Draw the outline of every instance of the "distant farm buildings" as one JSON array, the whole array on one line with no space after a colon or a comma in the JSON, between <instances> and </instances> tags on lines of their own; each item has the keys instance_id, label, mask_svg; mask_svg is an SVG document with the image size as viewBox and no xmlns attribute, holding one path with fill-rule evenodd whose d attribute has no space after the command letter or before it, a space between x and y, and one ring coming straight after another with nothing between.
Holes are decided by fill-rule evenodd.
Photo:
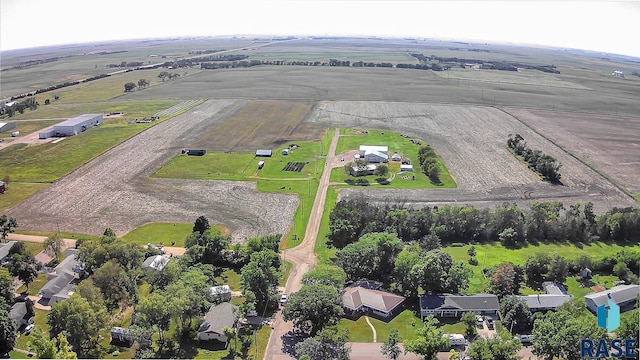
<instances>
[{"instance_id":1,"label":"distant farm buildings","mask_svg":"<svg viewBox=\"0 0 640 360\"><path fill-rule=\"evenodd\" d=\"M16 127L16 123L14 122L0 122L0 133L3 132L13 129Z\"/></svg>"},{"instance_id":2,"label":"distant farm buildings","mask_svg":"<svg viewBox=\"0 0 640 360\"><path fill-rule=\"evenodd\" d=\"M611 74L611 75L615 77L624 78L624 73L622 71L616 70Z\"/></svg>"},{"instance_id":3,"label":"distant farm buildings","mask_svg":"<svg viewBox=\"0 0 640 360\"><path fill-rule=\"evenodd\" d=\"M272 150L261 149L257 149L255 155L257 157L271 157L272 155Z\"/></svg>"},{"instance_id":4,"label":"distant farm buildings","mask_svg":"<svg viewBox=\"0 0 640 360\"><path fill-rule=\"evenodd\" d=\"M359 150L359 157L363 159L368 163L384 163L388 162L389 158L388 151L388 146L378 146L360 145Z\"/></svg>"},{"instance_id":5,"label":"distant farm buildings","mask_svg":"<svg viewBox=\"0 0 640 360\"><path fill-rule=\"evenodd\" d=\"M77 117L66 120L55 125L50 130L39 133L39 139L46 139L52 137L64 137L76 135L86 130L91 127L100 125L103 121L103 114L84 114Z\"/></svg>"}]
</instances>

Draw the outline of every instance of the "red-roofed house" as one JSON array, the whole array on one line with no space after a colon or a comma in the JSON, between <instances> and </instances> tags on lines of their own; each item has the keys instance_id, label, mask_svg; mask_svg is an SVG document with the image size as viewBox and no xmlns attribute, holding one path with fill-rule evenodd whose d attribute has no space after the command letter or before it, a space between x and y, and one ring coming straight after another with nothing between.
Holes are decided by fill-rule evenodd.
<instances>
[{"instance_id":1,"label":"red-roofed house","mask_svg":"<svg viewBox=\"0 0 640 360\"><path fill-rule=\"evenodd\" d=\"M391 293L385 291L369 289L359 286L346 288L342 294L342 301L346 316L352 318L358 318L360 315L365 314L380 318L383 320L390 320L402 309L402 305L405 299L404 297Z\"/></svg>"}]
</instances>

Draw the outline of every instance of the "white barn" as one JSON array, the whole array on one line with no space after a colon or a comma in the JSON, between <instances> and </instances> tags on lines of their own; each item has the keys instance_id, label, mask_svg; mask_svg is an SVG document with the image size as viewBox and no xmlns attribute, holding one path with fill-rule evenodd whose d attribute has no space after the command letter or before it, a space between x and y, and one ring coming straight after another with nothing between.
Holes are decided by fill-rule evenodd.
<instances>
[{"instance_id":1,"label":"white barn","mask_svg":"<svg viewBox=\"0 0 640 360\"><path fill-rule=\"evenodd\" d=\"M378 146L360 145L359 150L359 156L365 160L369 163L385 163L389 161L388 146Z\"/></svg>"},{"instance_id":2,"label":"white barn","mask_svg":"<svg viewBox=\"0 0 640 360\"><path fill-rule=\"evenodd\" d=\"M43 139L50 137L64 137L76 135L94 126L100 125L103 121L103 114L85 114L69 119L54 125L53 129L40 133L38 138Z\"/></svg>"}]
</instances>

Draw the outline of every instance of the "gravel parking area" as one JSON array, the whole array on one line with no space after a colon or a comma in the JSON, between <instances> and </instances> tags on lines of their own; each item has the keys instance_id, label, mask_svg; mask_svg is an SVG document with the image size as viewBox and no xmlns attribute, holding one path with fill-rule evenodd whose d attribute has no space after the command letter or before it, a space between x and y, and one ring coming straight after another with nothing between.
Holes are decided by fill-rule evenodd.
<instances>
[{"instance_id":1,"label":"gravel parking area","mask_svg":"<svg viewBox=\"0 0 640 360\"><path fill-rule=\"evenodd\" d=\"M298 204L298 196L257 192L255 182L241 182L170 179L158 179L148 177L194 139L207 127L222 121L241 105L234 101L211 100L176 117L158 124L111 149L27 200L7 211L7 215L18 219L21 230L52 232L57 230L90 234L101 234L106 227L111 227L119 236L149 222L192 222L200 215L206 215L212 223L231 228L233 241L244 241L248 237L287 232Z\"/></svg>"}]
</instances>

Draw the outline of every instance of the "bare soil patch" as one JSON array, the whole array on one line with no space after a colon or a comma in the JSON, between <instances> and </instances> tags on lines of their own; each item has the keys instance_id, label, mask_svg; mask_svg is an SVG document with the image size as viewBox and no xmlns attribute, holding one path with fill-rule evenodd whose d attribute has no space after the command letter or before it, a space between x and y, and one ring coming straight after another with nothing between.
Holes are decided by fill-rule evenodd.
<instances>
[{"instance_id":1,"label":"bare soil patch","mask_svg":"<svg viewBox=\"0 0 640 360\"><path fill-rule=\"evenodd\" d=\"M325 128L302 123L312 108L312 102L277 101L249 101L223 122L207 127L188 147L201 148L214 151L253 152L258 148L274 149L284 143L292 141L308 141L320 139Z\"/></svg>"},{"instance_id":2,"label":"bare soil patch","mask_svg":"<svg viewBox=\"0 0 640 360\"><path fill-rule=\"evenodd\" d=\"M502 110L492 107L410 103L341 101L343 102L322 102L309 120L343 127L372 128L387 129L424 139L437 151L458 185L457 189L419 189L411 190L389 189L344 189L340 196L365 196L371 200L380 202L397 201L419 205L458 204L473 204L483 207L493 207L506 201L526 204L532 201L562 200L565 204L592 201L601 212L613 206L636 206L635 201L624 194L610 182L523 123ZM563 186L544 183L506 149L506 141L509 133L521 133L531 146L555 157L562 165L561 169Z\"/></svg>"},{"instance_id":3,"label":"bare soil patch","mask_svg":"<svg viewBox=\"0 0 640 360\"><path fill-rule=\"evenodd\" d=\"M548 111L531 109L506 109L506 111L565 149L611 177L617 182L632 192L640 193L640 117Z\"/></svg>"},{"instance_id":4,"label":"bare soil patch","mask_svg":"<svg viewBox=\"0 0 640 360\"><path fill-rule=\"evenodd\" d=\"M216 181L148 178L150 174L180 152L181 148L197 139L204 129L222 122L245 104L241 102L224 100L206 102L181 115L152 127L115 147L8 211L8 215L17 218L21 229L46 232L63 231L100 235L106 227L110 227L120 235L149 222L191 222L200 215L205 215L215 223L230 228L234 241L242 241L252 236L287 232L299 201L297 196L256 192L256 183L248 182Z\"/></svg>"}]
</instances>

